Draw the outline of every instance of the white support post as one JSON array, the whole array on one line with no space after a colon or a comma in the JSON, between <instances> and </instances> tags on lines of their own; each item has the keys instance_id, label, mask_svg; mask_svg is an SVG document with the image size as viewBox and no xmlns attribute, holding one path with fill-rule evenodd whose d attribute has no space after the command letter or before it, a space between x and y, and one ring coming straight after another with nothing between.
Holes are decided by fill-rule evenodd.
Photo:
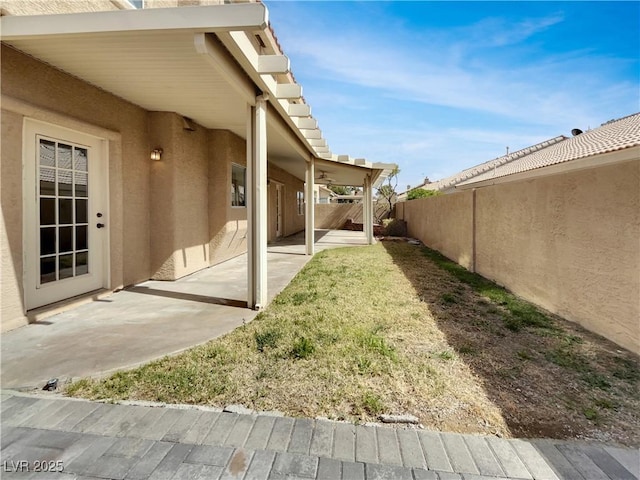
<instances>
[{"instance_id":1,"label":"white support post","mask_svg":"<svg viewBox=\"0 0 640 480\"><path fill-rule=\"evenodd\" d=\"M363 185L363 215L362 219L363 227L363 233L368 240L369 223L368 225L369 212L368 214L369 207L368 196L369 192L368 175L365 175Z\"/></svg>"},{"instance_id":2,"label":"white support post","mask_svg":"<svg viewBox=\"0 0 640 480\"><path fill-rule=\"evenodd\" d=\"M370 236L370 244L375 244L374 231L374 226L375 218L374 213L375 209L374 202L374 191L372 183L373 183L371 173L369 177L370 193L370 223L371 227Z\"/></svg>"},{"instance_id":3,"label":"white support post","mask_svg":"<svg viewBox=\"0 0 640 480\"><path fill-rule=\"evenodd\" d=\"M247 181L246 189L248 253L248 307L257 310L265 307L267 300L267 138L266 134L267 94L263 95L256 98L256 105L248 108L247 149Z\"/></svg>"},{"instance_id":4,"label":"white support post","mask_svg":"<svg viewBox=\"0 0 640 480\"><path fill-rule=\"evenodd\" d=\"M369 245L373 244L373 196L372 187L371 176L372 175L368 174L365 179L365 191L364 200L367 206L366 225L367 225L366 234L367 242Z\"/></svg>"},{"instance_id":5,"label":"white support post","mask_svg":"<svg viewBox=\"0 0 640 480\"><path fill-rule=\"evenodd\" d=\"M369 213L369 225L371 225L371 233L370 237L371 237L369 244L372 245L376 242L373 236L373 226L375 207L373 204L373 183L371 174L369 174L369 203L371 210Z\"/></svg>"},{"instance_id":6,"label":"white support post","mask_svg":"<svg viewBox=\"0 0 640 480\"><path fill-rule=\"evenodd\" d=\"M314 202L315 164L313 156L307 163L306 171L305 212L305 237L306 255L314 255L315 231L315 206Z\"/></svg>"},{"instance_id":7,"label":"white support post","mask_svg":"<svg viewBox=\"0 0 640 480\"><path fill-rule=\"evenodd\" d=\"M369 211L369 215L368 220L369 230L367 240L368 244L373 244L373 195L371 177L370 175L367 175L369 191L368 199Z\"/></svg>"}]
</instances>

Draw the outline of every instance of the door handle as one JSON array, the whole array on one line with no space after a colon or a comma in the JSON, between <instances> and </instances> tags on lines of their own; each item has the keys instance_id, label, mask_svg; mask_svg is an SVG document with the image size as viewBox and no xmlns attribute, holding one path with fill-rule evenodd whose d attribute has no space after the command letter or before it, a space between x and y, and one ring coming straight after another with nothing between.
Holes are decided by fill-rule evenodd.
<instances>
[{"instance_id":1,"label":"door handle","mask_svg":"<svg viewBox=\"0 0 640 480\"><path fill-rule=\"evenodd\" d=\"M106 226L102 223L97 223L97 228L103 228Z\"/></svg>"}]
</instances>

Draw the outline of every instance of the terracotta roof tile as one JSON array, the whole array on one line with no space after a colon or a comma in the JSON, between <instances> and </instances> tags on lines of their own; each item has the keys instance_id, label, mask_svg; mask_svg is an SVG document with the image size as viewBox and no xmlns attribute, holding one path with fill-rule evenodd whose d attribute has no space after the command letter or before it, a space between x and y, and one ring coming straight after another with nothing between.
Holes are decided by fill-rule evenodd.
<instances>
[{"instance_id":1,"label":"terracotta roof tile","mask_svg":"<svg viewBox=\"0 0 640 480\"><path fill-rule=\"evenodd\" d=\"M429 184L423 185L420 187L432 190L443 190L468 181L475 181L477 177L492 173L495 169L513 162L518 159L525 157L533 152L536 152L567 139L567 137L559 136L512 153L491 160L481 164L464 170L456 174L441 180Z\"/></svg>"},{"instance_id":2,"label":"terracotta roof tile","mask_svg":"<svg viewBox=\"0 0 640 480\"><path fill-rule=\"evenodd\" d=\"M454 185L466 185L490 179L497 178L570 161L620 150L640 145L640 112L620 119L607 122L599 127L570 138L562 137L555 137L562 140L554 142L546 147L535 150L503 163L470 179L464 179L455 183Z\"/></svg>"}]
</instances>

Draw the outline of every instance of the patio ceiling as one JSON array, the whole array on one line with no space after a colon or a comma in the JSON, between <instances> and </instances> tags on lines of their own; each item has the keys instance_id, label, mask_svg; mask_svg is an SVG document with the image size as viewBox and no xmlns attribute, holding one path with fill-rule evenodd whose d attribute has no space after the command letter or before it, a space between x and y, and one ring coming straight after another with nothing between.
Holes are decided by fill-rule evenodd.
<instances>
[{"instance_id":1,"label":"patio ceiling","mask_svg":"<svg viewBox=\"0 0 640 480\"><path fill-rule=\"evenodd\" d=\"M320 161L325 171L330 171L337 184L360 185L372 164L342 156L333 159L310 112L310 108L301 101L301 88L293 84L277 83L287 78L288 59L282 55L261 55L254 46L256 35L269 36L267 9L260 3L52 15L2 17L2 42L147 110L176 112L210 129L226 129L245 139L247 130L247 105L254 103L256 94L263 92L270 94L267 127L267 154L270 161L304 181L307 160L323 155L332 158ZM372 171L376 177L383 173L383 167Z\"/></svg>"}]
</instances>

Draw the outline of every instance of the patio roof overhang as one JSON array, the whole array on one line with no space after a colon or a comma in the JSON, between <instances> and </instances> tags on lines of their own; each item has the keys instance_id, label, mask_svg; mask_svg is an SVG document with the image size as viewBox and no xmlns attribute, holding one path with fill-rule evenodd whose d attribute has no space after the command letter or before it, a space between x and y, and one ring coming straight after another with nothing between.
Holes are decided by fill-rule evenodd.
<instances>
[{"instance_id":1,"label":"patio roof overhang","mask_svg":"<svg viewBox=\"0 0 640 480\"><path fill-rule=\"evenodd\" d=\"M308 104L302 99L302 89L289 73L289 59L273 48L273 33L268 25L268 11L262 3L216 5L32 16L6 16L1 18L1 41L12 47L149 111L171 111L184 116L207 128L229 130L243 138L247 137L247 105L254 105L257 94L267 94L269 110L267 121L267 153L269 161L304 181L308 161L314 158L342 185L362 185L367 174L378 180L394 166L331 154Z\"/></svg>"}]
</instances>

